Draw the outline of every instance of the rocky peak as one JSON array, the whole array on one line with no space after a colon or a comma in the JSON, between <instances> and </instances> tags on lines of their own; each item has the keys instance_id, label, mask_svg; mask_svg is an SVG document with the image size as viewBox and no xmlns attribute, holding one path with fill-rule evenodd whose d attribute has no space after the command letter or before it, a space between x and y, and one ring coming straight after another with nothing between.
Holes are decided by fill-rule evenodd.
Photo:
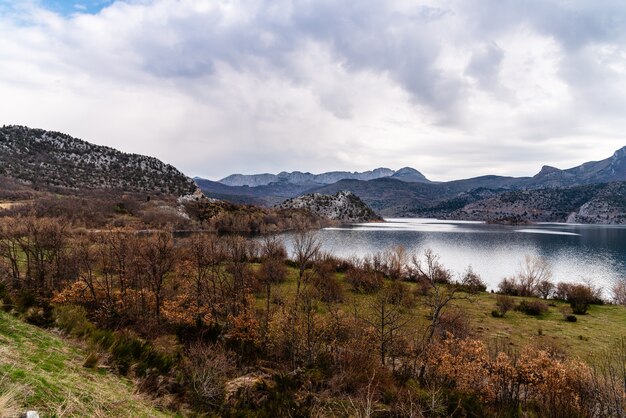
<instances>
[{"instance_id":1,"label":"rocky peak","mask_svg":"<svg viewBox=\"0 0 626 418\"><path fill-rule=\"evenodd\" d=\"M415 169L410 167L403 167L395 172L392 177L402 181L411 182L430 182L422 173Z\"/></svg>"},{"instance_id":2,"label":"rocky peak","mask_svg":"<svg viewBox=\"0 0 626 418\"><path fill-rule=\"evenodd\" d=\"M552 166L544 165L540 171L535 177L537 177L551 175L559 173L563 173L563 170L561 170L557 168Z\"/></svg>"}]
</instances>

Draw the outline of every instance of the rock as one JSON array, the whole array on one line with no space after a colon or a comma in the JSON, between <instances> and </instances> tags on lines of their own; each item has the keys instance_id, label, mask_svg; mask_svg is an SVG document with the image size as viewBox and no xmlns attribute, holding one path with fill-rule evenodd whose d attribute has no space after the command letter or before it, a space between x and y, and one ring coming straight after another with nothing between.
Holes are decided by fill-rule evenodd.
<instances>
[{"instance_id":1,"label":"rock","mask_svg":"<svg viewBox=\"0 0 626 418\"><path fill-rule=\"evenodd\" d=\"M333 195L328 195L316 193L303 195L284 201L280 206L281 208L298 209L306 209L318 216L346 223L377 221L381 221L381 218L357 196L353 193L348 191L341 191Z\"/></svg>"}]
</instances>

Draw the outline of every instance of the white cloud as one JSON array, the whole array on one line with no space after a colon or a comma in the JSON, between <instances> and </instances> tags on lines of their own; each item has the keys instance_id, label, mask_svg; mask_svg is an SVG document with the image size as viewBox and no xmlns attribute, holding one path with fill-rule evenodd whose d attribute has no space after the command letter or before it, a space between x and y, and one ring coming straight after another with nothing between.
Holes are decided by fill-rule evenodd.
<instances>
[{"instance_id":1,"label":"white cloud","mask_svg":"<svg viewBox=\"0 0 626 418\"><path fill-rule=\"evenodd\" d=\"M373 0L360 2L267 0L245 1L117 1L96 14L76 13L66 16L47 11L40 2L24 2L19 7L0 1L0 82L2 123L15 123L61 131L127 151L154 155L181 168L185 173L217 178L234 172L356 170L410 165L439 180L485 174L532 175L544 163L564 167L607 156L624 144L626 92L625 7L619 1L590 6L585 2L536 1L524 6L514 1L497 2L457 0L422 2Z\"/></svg>"}]
</instances>

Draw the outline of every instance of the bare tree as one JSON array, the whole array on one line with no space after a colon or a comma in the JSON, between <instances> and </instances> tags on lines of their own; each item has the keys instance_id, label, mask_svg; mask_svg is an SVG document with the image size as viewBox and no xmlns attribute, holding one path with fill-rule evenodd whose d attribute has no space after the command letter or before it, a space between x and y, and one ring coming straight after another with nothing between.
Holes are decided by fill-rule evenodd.
<instances>
[{"instance_id":1,"label":"bare tree","mask_svg":"<svg viewBox=\"0 0 626 418\"><path fill-rule=\"evenodd\" d=\"M262 257L262 263L258 273L261 284L265 287L266 298L265 327L266 333L269 324L270 316L270 311L271 289L272 284L278 283L284 281L287 274L287 270L285 265L286 251L284 243L275 236L270 236L264 239L261 249Z\"/></svg>"},{"instance_id":2,"label":"bare tree","mask_svg":"<svg viewBox=\"0 0 626 418\"><path fill-rule=\"evenodd\" d=\"M544 281L550 281L552 277L551 267L545 257L526 255L524 260L520 265L520 269L518 273L519 287L520 296L536 296L538 291L539 284Z\"/></svg>"},{"instance_id":3,"label":"bare tree","mask_svg":"<svg viewBox=\"0 0 626 418\"><path fill-rule=\"evenodd\" d=\"M141 266L148 281L148 284L154 295L155 299L155 313L158 321L160 320L164 281L166 277L173 269L175 261L175 251L170 233L159 233L154 236L147 238L142 244L139 250L139 259L142 265Z\"/></svg>"},{"instance_id":4,"label":"bare tree","mask_svg":"<svg viewBox=\"0 0 626 418\"><path fill-rule=\"evenodd\" d=\"M22 252L20 248L20 239L24 233L22 222L15 218L2 218L0 221L0 259L8 264L7 270L10 271L13 289L17 289L21 286L23 261Z\"/></svg>"},{"instance_id":5,"label":"bare tree","mask_svg":"<svg viewBox=\"0 0 626 418\"><path fill-rule=\"evenodd\" d=\"M448 307L452 306L455 300L468 299L468 295L460 292L460 285L451 282L452 273L439 262L439 256L431 249L424 250L424 258L421 260L414 256L413 261L414 268L423 284L427 287L428 290L425 302L429 309L429 317L431 322L426 332L425 342L431 342L440 326L442 321L442 316Z\"/></svg>"},{"instance_id":6,"label":"bare tree","mask_svg":"<svg viewBox=\"0 0 626 418\"><path fill-rule=\"evenodd\" d=\"M626 278L623 278L616 281L616 282L612 287L613 298L615 303L626 306Z\"/></svg>"},{"instance_id":7,"label":"bare tree","mask_svg":"<svg viewBox=\"0 0 626 418\"><path fill-rule=\"evenodd\" d=\"M296 294L296 300L299 298L300 290L302 284L305 277L305 272L310 263L316 258L320 251L321 247L321 243L315 234L308 232L301 232L296 235L293 242L293 258L298 267L298 274Z\"/></svg>"},{"instance_id":8,"label":"bare tree","mask_svg":"<svg viewBox=\"0 0 626 418\"><path fill-rule=\"evenodd\" d=\"M379 292L369 305L367 313L362 319L366 324L371 326L375 333L379 349L381 364L385 366L388 351L393 344L395 338L400 330L406 326L410 319L409 315L405 315L401 307L397 304L393 304L393 296L392 292L388 287Z\"/></svg>"}]
</instances>

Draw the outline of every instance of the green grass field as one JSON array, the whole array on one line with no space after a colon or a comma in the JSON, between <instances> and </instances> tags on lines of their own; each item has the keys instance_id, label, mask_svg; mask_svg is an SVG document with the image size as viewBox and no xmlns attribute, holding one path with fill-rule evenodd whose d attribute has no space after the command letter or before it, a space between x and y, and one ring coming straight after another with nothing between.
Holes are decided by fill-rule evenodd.
<instances>
[{"instance_id":1,"label":"green grass field","mask_svg":"<svg viewBox=\"0 0 626 418\"><path fill-rule=\"evenodd\" d=\"M50 332L25 323L4 312L0 312L0 416L18 416L13 413L36 409L42 417L93 417L104 416L127 417L149 417L172 416L155 408L147 398L134 392L132 382L104 370L84 369L83 364L88 353L68 340L59 337Z\"/></svg>"}]
</instances>

